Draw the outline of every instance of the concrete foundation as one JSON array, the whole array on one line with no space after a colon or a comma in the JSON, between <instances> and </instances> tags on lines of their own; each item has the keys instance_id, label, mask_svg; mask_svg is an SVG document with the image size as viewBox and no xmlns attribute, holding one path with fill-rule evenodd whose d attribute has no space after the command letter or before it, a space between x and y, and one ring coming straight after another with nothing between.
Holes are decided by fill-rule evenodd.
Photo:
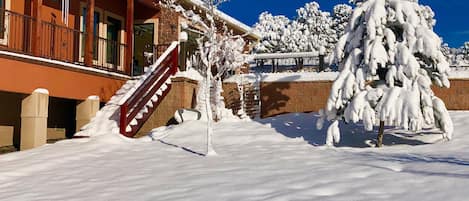
<instances>
[{"instance_id":1,"label":"concrete foundation","mask_svg":"<svg viewBox=\"0 0 469 201\"><path fill-rule=\"evenodd\" d=\"M100 102L99 97L95 96L91 96L86 99L86 100L79 103L76 108L76 129L77 133L82 127L90 122L92 118L96 116L96 114L99 110Z\"/></svg>"},{"instance_id":2,"label":"concrete foundation","mask_svg":"<svg viewBox=\"0 0 469 201\"><path fill-rule=\"evenodd\" d=\"M12 146L13 144L13 139L14 127L12 126L0 126L0 147L7 146Z\"/></svg>"},{"instance_id":3,"label":"concrete foundation","mask_svg":"<svg viewBox=\"0 0 469 201\"><path fill-rule=\"evenodd\" d=\"M48 112L49 96L46 90L35 90L32 94L23 99L22 103L21 116L21 137L20 150L25 150L30 149L46 144L47 140L47 122Z\"/></svg>"}]
</instances>

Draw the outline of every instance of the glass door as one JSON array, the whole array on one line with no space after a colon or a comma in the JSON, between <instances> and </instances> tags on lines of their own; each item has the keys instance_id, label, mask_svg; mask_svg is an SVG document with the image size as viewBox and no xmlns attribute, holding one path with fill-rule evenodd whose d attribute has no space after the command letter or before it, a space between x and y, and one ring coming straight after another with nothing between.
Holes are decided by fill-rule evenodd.
<instances>
[{"instance_id":1,"label":"glass door","mask_svg":"<svg viewBox=\"0 0 469 201\"><path fill-rule=\"evenodd\" d=\"M153 63L153 57L149 55L153 54L154 40L154 23L147 23L143 24L134 24L134 58L135 56L134 63L134 75L141 75L144 71L144 67L146 67Z\"/></svg>"},{"instance_id":2,"label":"glass door","mask_svg":"<svg viewBox=\"0 0 469 201\"><path fill-rule=\"evenodd\" d=\"M110 17L108 17L107 22L108 22L107 26L107 30L106 37L107 35L106 52L106 61L108 64L112 64L114 66L118 66L120 63L120 50L121 46L120 44L119 33L122 28L121 24L122 24L120 20Z\"/></svg>"}]
</instances>

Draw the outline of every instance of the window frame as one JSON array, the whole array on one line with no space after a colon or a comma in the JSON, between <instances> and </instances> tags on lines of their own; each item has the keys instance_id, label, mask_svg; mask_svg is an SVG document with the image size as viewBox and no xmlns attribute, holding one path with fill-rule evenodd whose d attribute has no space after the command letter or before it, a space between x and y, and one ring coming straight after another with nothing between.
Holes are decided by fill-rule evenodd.
<instances>
[{"instance_id":1,"label":"window frame","mask_svg":"<svg viewBox=\"0 0 469 201\"><path fill-rule=\"evenodd\" d=\"M103 22L104 14L103 16L104 11L101 9L97 7L96 6L94 12L99 14L98 24L97 31L97 35L95 35L99 38L106 38L103 34L104 23ZM105 59L103 56L103 45L100 45L99 40L96 37L95 40L98 40L97 43L97 59L96 59L93 54L93 65L98 65L102 63L103 59ZM80 2L80 33L85 34L85 30L84 23L85 17L83 14L83 10L86 9L86 2ZM80 43L79 48L80 46L79 53L79 60L80 62L84 62L84 47L85 39L84 35L78 38L80 38L79 44Z\"/></svg>"},{"instance_id":2,"label":"window frame","mask_svg":"<svg viewBox=\"0 0 469 201\"><path fill-rule=\"evenodd\" d=\"M2 38L0 38L0 45L8 45L9 31L9 21L8 12L4 12L3 15L4 13L3 19L4 17L3 24L5 31ZM3 0L4 7L5 11L10 11L11 8L11 4L10 0Z\"/></svg>"},{"instance_id":3,"label":"window frame","mask_svg":"<svg viewBox=\"0 0 469 201\"><path fill-rule=\"evenodd\" d=\"M119 48L119 54L118 52L119 58L119 62L118 60L117 65L112 63L108 63L107 60L107 45L101 45L105 47L103 47L102 55L104 60L102 61L105 65L105 67L113 68L114 67L118 70L120 71L124 71L125 55L125 48L120 48L120 44L125 45L125 35L126 33L125 29L126 25L126 21L124 17L120 16L109 11L105 11L107 12L104 12L104 16L105 22L103 28L103 33L101 33L105 36L101 37L109 40L107 37L107 33L108 25L110 22L108 21L109 17L120 21L121 25L121 27L119 31L118 32L118 37L117 35L118 41L117 41Z\"/></svg>"}]
</instances>

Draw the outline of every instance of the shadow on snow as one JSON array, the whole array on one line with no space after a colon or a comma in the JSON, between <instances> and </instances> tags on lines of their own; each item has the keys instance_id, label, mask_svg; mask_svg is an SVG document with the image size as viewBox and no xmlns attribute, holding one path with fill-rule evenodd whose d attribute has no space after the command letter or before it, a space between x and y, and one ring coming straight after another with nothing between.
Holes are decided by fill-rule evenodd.
<instances>
[{"instance_id":1,"label":"shadow on snow","mask_svg":"<svg viewBox=\"0 0 469 201\"><path fill-rule=\"evenodd\" d=\"M327 133L327 129L330 124L329 121L325 123L322 130L316 130L317 113L296 113L294 114L284 115L263 119L257 119L256 121L262 124L268 124L278 132L290 138L302 138L310 144L314 146L321 146L325 144ZM374 144L377 137L378 127L374 127L374 131L366 132L361 124L345 124L342 120L340 123L341 139L339 143L334 146L339 147L348 147L363 148L370 147ZM386 130L384 137L384 145L390 146L395 145L424 145L429 143L427 143L418 139L412 139L416 136L420 136L430 134L434 134L434 132L424 131L415 133L401 132L388 128ZM389 134L391 132L394 134Z\"/></svg>"}]
</instances>

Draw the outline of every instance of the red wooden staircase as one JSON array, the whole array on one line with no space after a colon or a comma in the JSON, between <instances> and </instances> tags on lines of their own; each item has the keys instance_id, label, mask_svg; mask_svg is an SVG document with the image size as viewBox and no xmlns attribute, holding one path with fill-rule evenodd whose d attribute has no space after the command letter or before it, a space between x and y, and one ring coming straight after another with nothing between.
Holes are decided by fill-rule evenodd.
<instances>
[{"instance_id":1,"label":"red wooden staircase","mask_svg":"<svg viewBox=\"0 0 469 201\"><path fill-rule=\"evenodd\" d=\"M127 93L125 97L120 100L120 133L125 136L130 137L134 137L138 131L148 119L156 108L170 91L171 87L171 75L175 75L178 69L178 42L173 42L168 48L157 60L151 67L150 73L145 74L143 79L136 84L134 88Z\"/></svg>"}]
</instances>

